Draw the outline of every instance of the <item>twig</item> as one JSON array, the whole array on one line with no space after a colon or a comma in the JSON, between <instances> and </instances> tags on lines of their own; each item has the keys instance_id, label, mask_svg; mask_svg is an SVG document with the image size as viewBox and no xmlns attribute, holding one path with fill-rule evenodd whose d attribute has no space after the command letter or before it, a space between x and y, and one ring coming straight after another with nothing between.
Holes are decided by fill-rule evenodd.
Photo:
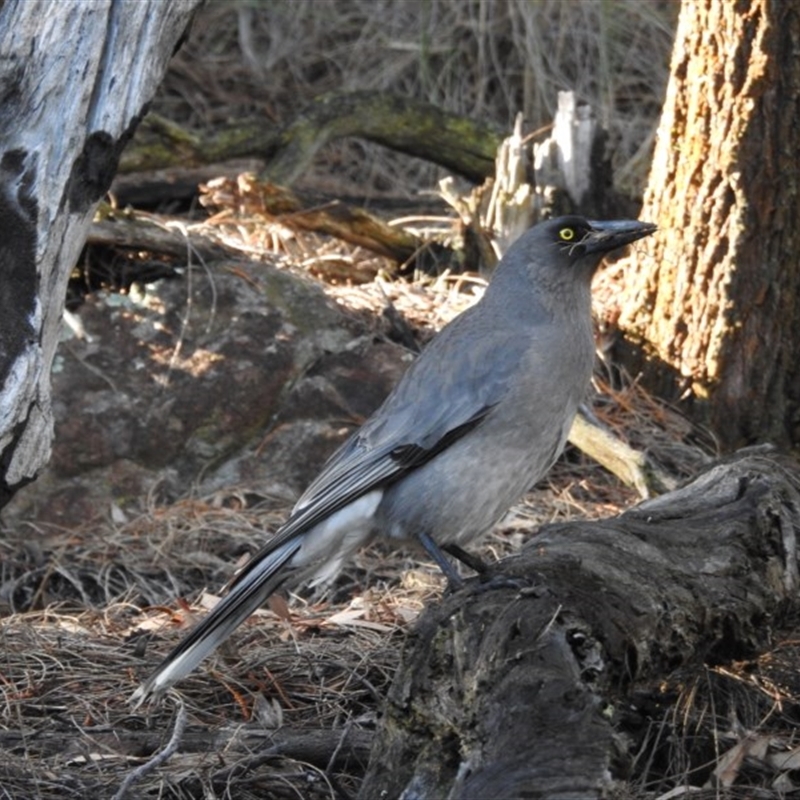
<instances>
[{"instance_id":1,"label":"twig","mask_svg":"<svg viewBox=\"0 0 800 800\"><path fill-rule=\"evenodd\" d=\"M177 750L186 728L187 716L184 704L178 695L170 694L171 698L176 700L178 705L173 733L166 747L149 760L132 771L126 777L117 793L113 796L112 800L122 800L133 785L154 769L167 761Z\"/></svg>"}]
</instances>

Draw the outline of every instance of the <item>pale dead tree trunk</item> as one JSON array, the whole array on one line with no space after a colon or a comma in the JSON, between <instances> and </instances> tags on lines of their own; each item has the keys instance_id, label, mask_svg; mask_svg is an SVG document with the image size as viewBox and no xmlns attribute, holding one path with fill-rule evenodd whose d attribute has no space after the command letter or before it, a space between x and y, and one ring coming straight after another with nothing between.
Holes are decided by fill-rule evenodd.
<instances>
[{"instance_id":1,"label":"pale dead tree trunk","mask_svg":"<svg viewBox=\"0 0 800 800\"><path fill-rule=\"evenodd\" d=\"M112 182L120 152L145 111L200 0L92 0L9 0L0 6L0 219L0 440L0 507L18 487L33 479L49 458L52 435L50 369L59 333L67 280L82 247L95 207Z\"/></svg>"},{"instance_id":2,"label":"pale dead tree trunk","mask_svg":"<svg viewBox=\"0 0 800 800\"><path fill-rule=\"evenodd\" d=\"M666 99L641 218L658 223L662 232L641 246L626 273L620 323L627 341L637 345L637 356L624 355L630 369L643 371L645 382L656 394L674 399L684 395L693 411L710 424L726 448L766 438L783 444L800 441L800 174L797 161L800 139L800 6L787 0L683 0Z\"/></svg>"}]
</instances>

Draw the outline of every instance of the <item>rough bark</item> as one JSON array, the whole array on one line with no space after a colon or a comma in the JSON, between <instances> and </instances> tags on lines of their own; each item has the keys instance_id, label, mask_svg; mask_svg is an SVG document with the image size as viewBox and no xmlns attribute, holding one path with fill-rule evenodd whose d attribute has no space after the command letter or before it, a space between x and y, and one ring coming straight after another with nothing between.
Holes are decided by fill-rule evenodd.
<instances>
[{"instance_id":1,"label":"rough bark","mask_svg":"<svg viewBox=\"0 0 800 800\"><path fill-rule=\"evenodd\" d=\"M32 0L8 0L0 9L0 78L3 100L0 115L0 217L4 234L0 242L0 267L3 282L0 309L0 506L18 487L33 479L49 456L52 436L50 369L58 338L67 281L97 203L109 187L121 152L163 76L163 72L199 1L120 0L85 3L70 0L56 3Z\"/></svg>"},{"instance_id":2,"label":"rough bark","mask_svg":"<svg viewBox=\"0 0 800 800\"><path fill-rule=\"evenodd\" d=\"M658 223L663 232L641 247L626 280L620 324L637 351L625 356L633 372L643 370L645 381L656 394L673 399L684 396L727 448L765 438L783 443L800 442L800 282L800 200L796 162L800 138L800 7L790 2L703 0L683 3L673 58L670 80L642 217Z\"/></svg>"},{"instance_id":3,"label":"rough bark","mask_svg":"<svg viewBox=\"0 0 800 800\"><path fill-rule=\"evenodd\" d=\"M385 717L360 794L361 798L577 798L603 798L614 780L625 777L632 744L621 722L631 711L630 694L636 685L690 663L717 662L749 653L766 642L771 625L786 611L797 608L798 568L797 535L800 530L800 468L758 452L744 453L731 462L718 465L683 489L646 502L613 520L547 526L521 556L502 563L504 577L530 583L520 590L511 586L475 593L469 586L425 613L411 637L388 699Z\"/></svg>"}]
</instances>

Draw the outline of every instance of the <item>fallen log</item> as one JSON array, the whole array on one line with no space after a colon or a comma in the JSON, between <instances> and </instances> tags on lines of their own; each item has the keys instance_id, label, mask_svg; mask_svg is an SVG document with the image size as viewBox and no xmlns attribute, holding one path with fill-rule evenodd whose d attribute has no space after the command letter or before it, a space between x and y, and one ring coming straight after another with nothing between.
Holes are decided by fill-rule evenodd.
<instances>
[{"instance_id":1,"label":"fallen log","mask_svg":"<svg viewBox=\"0 0 800 800\"><path fill-rule=\"evenodd\" d=\"M378 92L345 92L326 95L317 99L284 128L274 128L265 118L242 119L208 135L187 130L153 113L145 117L133 140L122 156L119 169L123 173L177 166L196 166L236 158L257 156L266 160L267 166L262 179L289 186L305 171L317 152L330 141L351 136L359 137L437 164L476 183L493 174L496 151L502 140L501 134L487 126L412 98Z\"/></svg>"},{"instance_id":2,"label":"fallen log","mask_svg":"<svg viewBox=\"0 0 800 800\"><path fill-rule=\"evenodd\" d=\"M384 719L359 797L413 798L601 798L628 773L634 744L624 726L636 687L690 664L719 663L751 653L768 642L772 626L798 605L797 535L800 528L800 466L762 451L745 451L715 466L684 488L643 503L616 518L599 522L547 525L520 556L502 561L503 577L524 586L489 589L472 584L427 611L412 634L388 698Z\"/></svg>"}]
</instances>

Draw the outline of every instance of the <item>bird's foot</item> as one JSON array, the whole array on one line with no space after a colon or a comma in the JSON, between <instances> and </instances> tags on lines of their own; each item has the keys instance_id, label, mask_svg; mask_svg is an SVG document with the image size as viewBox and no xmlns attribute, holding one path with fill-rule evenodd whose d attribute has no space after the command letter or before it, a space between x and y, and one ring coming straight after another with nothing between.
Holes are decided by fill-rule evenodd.
<instances>
[{"instance_id":1,"label":"bird's foot","mask_svg":"<svg viewBox=\"0 0 800 800\"><path fill-rule=\"evenodd\" d=\"M535 583L531 579L524 576L513 576L489 570L489 571L482 573L477 581L470 582L469 587L475 593L481 593L501 589L513 589L520 592L526 592L531 590Z\"/></svg>"}]
</instances>

